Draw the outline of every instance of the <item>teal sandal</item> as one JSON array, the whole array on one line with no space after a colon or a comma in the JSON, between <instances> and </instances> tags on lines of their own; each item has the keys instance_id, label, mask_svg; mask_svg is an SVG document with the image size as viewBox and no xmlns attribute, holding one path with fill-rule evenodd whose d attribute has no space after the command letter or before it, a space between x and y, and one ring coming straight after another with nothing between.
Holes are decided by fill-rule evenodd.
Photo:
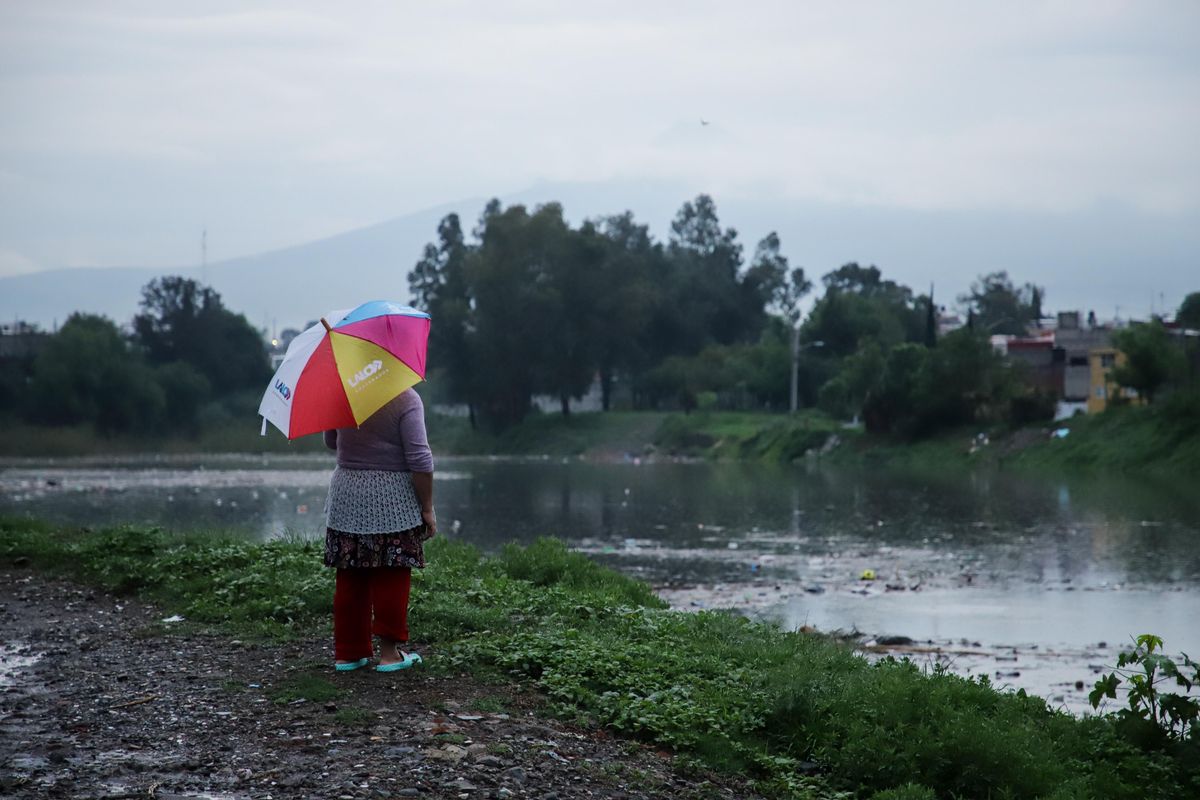
<instances>
[{"instance_id":1,"label":"teal sandal","mask_svg":"<svg viewBox=\"0 0 1200 800\"><path fill-rule=\"evenodd\" d=\"M398 671L408 669L417 664L421 664L423 660L419 654L415 653L407 653L402 661L392 663L387 665L381 664L376 666L376 671L385 673Z\"/></svg>"},{"instance_id":2,"label":"teal sandal","mask_svg":"<svg viewBox=\"0 0 1200 800\"><path fill-rule=\"evenodd\" d=\"M369 658L362 658L352 662L335 662L335 670L340 672L347 671L352 671L365 666L369 663Z\"/></svg>"}]
</instances>

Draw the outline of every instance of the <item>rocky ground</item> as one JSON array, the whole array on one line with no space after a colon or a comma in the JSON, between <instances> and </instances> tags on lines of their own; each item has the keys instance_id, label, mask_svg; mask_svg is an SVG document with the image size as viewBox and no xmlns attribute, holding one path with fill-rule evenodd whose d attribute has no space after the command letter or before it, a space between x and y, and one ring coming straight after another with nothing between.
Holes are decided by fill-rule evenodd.
<instances>
[{"instance_id":1,"label":"rocky ground","mask_svg":"<svg viewBox=\"0 0 1200 800\"><path fill-rule=\"evenodd\" d=\"M678 770L669 755L623 740L538 717L538 694L480 682L468 676L440 676L429 667L386 676L366 669L341 674L333 672L331 646L323 637L276 646L242 642L188 628L188 622L164 622L164 613L150 606L16 568L0 573L0 797L171 798L563 798L750 798L756 795L736 780Z\"/></svg>"}]
</instances>

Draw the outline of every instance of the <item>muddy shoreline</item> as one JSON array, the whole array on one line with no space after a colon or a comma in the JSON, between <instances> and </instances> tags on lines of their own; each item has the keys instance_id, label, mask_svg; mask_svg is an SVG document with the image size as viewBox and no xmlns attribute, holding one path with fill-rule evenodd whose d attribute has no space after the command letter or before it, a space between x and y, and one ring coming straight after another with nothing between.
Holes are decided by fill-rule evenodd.
<instances>
[{"instance_id":1,"label":"muddy shoreline","mask_svg":"<svg viewBox=\"0 0 1200 800\"><path fill-rule=\"evenodd\" d=\"M368 671L334 674L330 644L323 635L281 645L244 642L164 621L166 613L149 605L18 568L0 570L0 725L0 796L16 798L390 798L413 797L450 798L750 798L758 796L741 780L677 770L671 756L595 730L567 725L540 715L541 697L513 686L482 683L466 675L439 676L429 669L387 676Z\"/></svg>"}]
</instances>

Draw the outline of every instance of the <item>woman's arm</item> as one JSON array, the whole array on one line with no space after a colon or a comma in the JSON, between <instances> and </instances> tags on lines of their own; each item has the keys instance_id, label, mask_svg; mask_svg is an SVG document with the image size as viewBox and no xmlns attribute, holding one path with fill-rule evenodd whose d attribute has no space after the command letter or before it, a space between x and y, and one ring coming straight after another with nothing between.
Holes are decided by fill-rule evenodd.
<instances>
[{"instance_id":1,"label":"woman's arm","mask_svg":"<svg viewBox=\"0 0 1200 800\"><path fill-rule=\"evenodd\" d=\"M335 429L323 431L323 439L325 444L329 449L336 450L337 448L337 430Z\"/></svg>"},{"instance_id":2,"label":"woman's arm","mask_svg":"<svg viewBox=\"0 0 1200 800\"><path fill-rule=\"evenodd\" d=\"M411 472L414 489L421 507L422 517L431 535L436 533L436 519L433 496L433 480L434 462L425 427L423 403L418 394L412 392L411 406L405 410L400 419L400 428L401 440L408 468Z\"/></svg>"},{"instance_id":3,"label":"woman's arm","mask_svg":"<svg viewBox=\"0 0 1200 800\"><path fill-rule=\"evenodd\" d=\"M422 519L428 527L429 536L436 535L437 525L433 499L433 472L428 472L411 472L413 486L421 507Z\"/></svg>"}]
</instances>

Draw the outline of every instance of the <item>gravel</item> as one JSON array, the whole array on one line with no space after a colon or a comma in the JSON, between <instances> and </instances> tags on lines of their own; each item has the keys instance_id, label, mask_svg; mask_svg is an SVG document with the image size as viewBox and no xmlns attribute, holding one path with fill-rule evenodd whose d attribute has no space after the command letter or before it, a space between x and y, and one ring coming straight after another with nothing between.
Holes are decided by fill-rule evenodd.
<instances>
[{"instance_id":1,"label":"gravel","mask_svg":"<svg viewBox=\"0 0 1200 800\"><path fill-rule=\"evenodd\" d=\"M349 673L333 672L331 645L323 636L279 645L234 640L194 629L186 622L165 623L163 610L18 568L0 571L0 716L0 796L15 798L341 798L632 798L750 798L758 796L741 779L676 771L669 754L612 737L601 730L575 727L540 717L541 697L517 687L481 683L468 675L440 676L424 669L384 675L365 669ZM337 692L335 699L280 698L282 690L314 678L330 682ZM480 712L474 706L493 708L499 699L507 713Z\"/></svg>"}]
</instances>

